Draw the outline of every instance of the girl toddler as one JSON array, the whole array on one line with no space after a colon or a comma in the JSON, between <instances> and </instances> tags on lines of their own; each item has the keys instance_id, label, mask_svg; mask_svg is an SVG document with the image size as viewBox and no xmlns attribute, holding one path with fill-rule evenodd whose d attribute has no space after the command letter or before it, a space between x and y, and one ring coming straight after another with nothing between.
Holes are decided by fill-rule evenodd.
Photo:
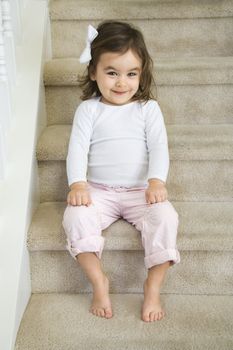
<instances>
[{"instance_id":1,"label":"girl toddler","mask_svg":"<svg viewBox=\"0 0 233 350\"><path fill-rule=\"evenodd\" d=\"M104 244L104 238L100 233L119 218L125 219L140 231L145 254L144 260L148 275L144 283L144 299L141 311L141 319L146 322L161 320L165 315L160 300L160 290L167 270L170 266L180 262L180 255L176 246L178 215L171 203L167 199L166 181L169 168L169 158L166 129L160 107L150 91L153 82L152 69L153 65L141 33L138 29L128 23L113 21L105 21L100 24L96 30L92 26L88 27L87 45L80 58L80 63L88 63L87 71L79 83L83 91L82 102L77 109L74 118L67 158L67 173L70 190L67 197L67 207L64 214L63 225L67 238L67 248L73 258L78 261L93 286L93 298L90 312L99 317L111 318L113 314L109 292L109 281L101 266L101 256Z\"/></svg>"}]
</instances>

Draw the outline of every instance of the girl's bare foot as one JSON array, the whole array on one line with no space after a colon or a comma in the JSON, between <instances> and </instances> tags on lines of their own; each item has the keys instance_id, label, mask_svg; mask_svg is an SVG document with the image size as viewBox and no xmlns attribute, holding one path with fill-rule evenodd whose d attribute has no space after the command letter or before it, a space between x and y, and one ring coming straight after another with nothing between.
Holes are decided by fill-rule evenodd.
<instances>
[{"instance_id":1,"label":"girl's bare foot","mask_svg":"<svg viewBox=\"0 0 233 350\"><path fill-rule=\"evenodd\" d=\"M93 297L92 304L90 310L93 314L100 317L104 317L108 319L112 317L113 315L110 298L109 295L109 281L105 274L104 276L103 274L103 279L98 280L93 286Z\"/></svg>"},{"instance_id":2,"label":"girl's bare foot","mask_svg":"<svg viewBox=\"0 0 233 350\"><path fill-rule=\"evenodd\" d=\"M158 287L151 283L147 279L144 283L144 302L142 308L142 320L146 322L151 322L155 321L160 320L165 316L165 312L162 308L160 301L160 291Z\"/></svg>"}]
</instances>

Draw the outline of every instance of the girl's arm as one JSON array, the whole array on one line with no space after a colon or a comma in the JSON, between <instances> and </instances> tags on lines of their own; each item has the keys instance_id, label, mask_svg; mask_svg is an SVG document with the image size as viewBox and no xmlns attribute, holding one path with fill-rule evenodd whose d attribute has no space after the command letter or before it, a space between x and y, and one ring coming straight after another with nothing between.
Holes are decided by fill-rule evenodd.
<instances>
[{"instance_id":1,"label":"girl's arm","mask_svg":"<svg viewBox=\"0 0 233 350\"><path fill-rule=\"evenodd\" d=\"M148 181L149 185L146 191L146 199L148 203L162 202L167 199L168 194L165 186L169 168L169 155L167 138L167 134L162 113L158 104L156 101L151 101L147 112L146 119L146 135L148 152L149 158Z\"/></svg>"},{"instance_id":2,"label":"girl's arm","mask_svg":"<svg viewBox=\"0 0 233 350\"><path fill-rule=\"evenodd\" d=\"M89 150L90 142L92 131L92 127L91 116L89 112L88 114L86 103L81 103L76 112L73 123L70 139L66 163L68 182L70 189L67 198L67 203L74 206L79 205L91 205L91 199L87 187L86 177L87 169L88 154Z\"/></svg>"},{"instance_id":3,"label":"girl's arm","mask_svg":"<svg viewBox=\"0 0 233 350\"><path fill-rule=\"evenodd\" d=\"M86 182L87 180L86 175L87 171L88 155L90 145L90 141L92 133L92 122L90 113L87 107L87 101L81 103L76 112L74 118L68 149L68 153L66 161L66 165L68 181L68 185L70 186L74 183L79 182Z\"/></svg>"}]
</instances>

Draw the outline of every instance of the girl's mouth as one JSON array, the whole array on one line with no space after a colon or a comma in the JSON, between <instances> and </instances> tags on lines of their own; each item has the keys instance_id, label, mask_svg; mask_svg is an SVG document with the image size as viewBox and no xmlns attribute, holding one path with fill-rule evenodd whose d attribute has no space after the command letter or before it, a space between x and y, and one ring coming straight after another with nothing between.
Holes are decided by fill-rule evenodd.
<instances>
[{"instance_id":1,"label":"girl's mouth","mask_svg":"<svg viewBox=\"0 0 233 350\"><path fill-rule=\"evenodd\" d=\"M113 90L114 93L120 95L122 95L126 93L128 91L119 92L121 91L115 91Z\"/></svg>"}]
</instances>

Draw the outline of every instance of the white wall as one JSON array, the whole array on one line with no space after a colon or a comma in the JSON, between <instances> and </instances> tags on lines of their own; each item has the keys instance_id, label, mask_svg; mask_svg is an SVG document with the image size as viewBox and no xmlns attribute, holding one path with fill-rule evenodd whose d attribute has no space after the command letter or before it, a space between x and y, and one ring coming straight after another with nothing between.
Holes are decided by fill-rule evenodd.
<instances>
[{"instance_id":1,"label":"white wall","mask_svg":"<svg viewBox=\"0 0 233 350\"><path fill-rule=\"evenodd\" d=\"M13 350L17 332L22 316L31 294L29 255L26 247L27 233L34 212L39 203L39 192L37 168L37 163L35 157L35 149L38 137L46 124L45 102L43 80L43 68L44 60L51 57L50 44L50 32L48 16L47 1L25 0L25 7L22 19L22 43L16 47L17 79L14 96L13 121L7 139L7 158L5 178L0 183L0 326L0 350Z\"/></svg>"}]
</instances>

